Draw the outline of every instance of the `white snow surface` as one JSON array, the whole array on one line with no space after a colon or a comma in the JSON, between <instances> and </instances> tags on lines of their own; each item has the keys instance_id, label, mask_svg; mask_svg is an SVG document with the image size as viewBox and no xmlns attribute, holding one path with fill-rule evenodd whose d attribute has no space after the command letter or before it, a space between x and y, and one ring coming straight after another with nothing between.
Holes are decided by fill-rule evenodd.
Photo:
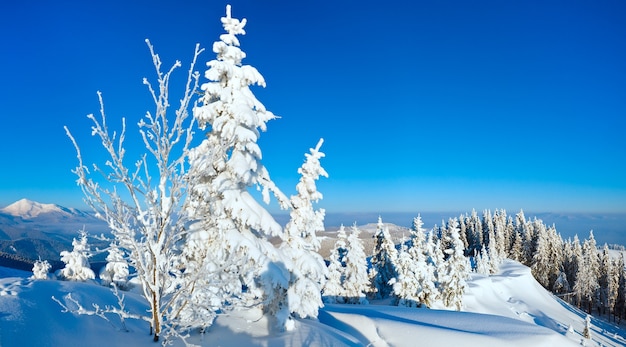
<instances>
[{"instance_id":1,"label":"white snow surface","mask_svg":"<svg viewBox=\"0 0 626 347\"><path fill-rule=\"evenodd\" d=\"M542 288L532 277L528 268L515 262L506 260L499 274L490 276L474 275L468 282L469 287L465 297L466 306L463 312L432 309L421 309L389 306L380 301L369 305L328 305L320 310L318 320L297 319L295 329L286 333L271 330L271 320L256 309L246 309L219 316L205 335L194 334L189 341L204 346L400 346L574 346L583 344L587 346L622 346L626 344L626 331L603 321L592 319L592 340L581 340L586 314L560 301ZM63 313L61 308L51 297L67 302L65 296L69 293L87 308L93 303L101 305L116 305L116 300L110 290L93 282L84 283L29 279L30 273L0 267L0 346L157 346L148 335L147 322L127 320L125 330L115 316L110 317L111 324L98 317ZM127 310L144 312L148 308L140 296L126 292ZM182 346L181 341L174 341L174 346Z\"/></svg>"}]
</instances>

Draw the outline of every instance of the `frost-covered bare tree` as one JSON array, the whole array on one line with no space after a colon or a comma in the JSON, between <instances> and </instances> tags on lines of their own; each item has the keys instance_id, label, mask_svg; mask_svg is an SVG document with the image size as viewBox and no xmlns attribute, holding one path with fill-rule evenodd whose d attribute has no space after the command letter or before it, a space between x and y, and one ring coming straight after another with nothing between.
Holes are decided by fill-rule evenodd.
<instances>
[{"instance_id":1,"label":"frost-covered bare tree","mask_svg":"<svg viewBox=\"0 0 626 347\"><path fill-rule=\"evenodd\" d=\"M198 82L199 74L193 70L201 50L197 44L187 76L185 88L173 116L170 112L170 79L174 71L182 64L178 61L166 72L162 72L162 61L146 39L156 71L158 84L156 88L144 78L155 105L155 110L147 113L137 124L147 153L129 163L125 147L126 123L123 119L121 132L109 131L102 95L98 92L100 104L100 118L92 114L87 117L93 122L92 135L98 137L109 159L101 166L94 164L90 169L84 162L79 145L66 126L66 132L75 146L79 163L74 172L78 177L77 182L84 194L86 203L97 212L97 216L108 223L116 245L126 254L128 262L135 270L146 300L150 308L149 315L142 318L150 323L151 332L156 342L161 335L179 334L180 328L191 324L181 320L175 310L190 294L187 288L194 288L181 282L179 254L179 244L185 238L187 220L184 215L179 214L186 195L187 156L191 141L193 120L189 112ZM101 174L100 178L94 178L94 174Z\"/></svg>"}]
</instances>

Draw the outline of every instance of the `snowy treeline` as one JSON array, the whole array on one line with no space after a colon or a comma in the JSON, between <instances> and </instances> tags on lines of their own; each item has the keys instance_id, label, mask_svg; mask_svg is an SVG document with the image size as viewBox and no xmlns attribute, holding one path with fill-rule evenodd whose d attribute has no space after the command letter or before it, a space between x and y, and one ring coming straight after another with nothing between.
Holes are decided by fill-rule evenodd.
<instances>
[{"instance_id":1,"label":"snowy treeline","mask_svg":"<svg viewBox=\"0 0 626 347\"><path fill-rule=\"evenodd\" d=\"M475 211L449 220L427 231L419 215L415 219L408 239L393 240L387 228L379 217L377 230L374 234L374 247L369 262L367 287L357 287L352 283L353 273L363 273L363 265L355 268L354 254L360 254L362 247L358 239L347 237L343 226L339 229L335 246L330 255L328 279L323 292L325 301L335 303L362 303L366 300L354 300L366 295L371 299L391 298L394 305L461 309L466 279L471 271L487 275L496 273L503 259L509 258L527 265L538 282L547 289L590 312L594 309L603 314L613 314L622 318L626 313L626 279L623 256L610 256L610 249L607 244L599 251L592 231L587 239L581 242L577 236L564 241L554 226L547 226L539 219L527 219L522 210L514 216L508 216L504 210L491 211L487 210L480 215ZM358 235L358 229L354 225L351 235Z\"/></svg>"},{"instance_id":2,"label":"snowy treeline","mask_svg":"<svg viewBox=\"0 0 626 347\"><path fill-rule=\"evenodd\" d=\"M572 239L564 240L558 232L555 226L547 226L539 218L527 219L522 210L514 216L507 216L505 211L499 210L492 214L488 209L479 217L475 211L459 218L463 241L466 246L465 254L469 256L473 255L476 269L489 269L494 273L494 258L510 258L530 267L533 275L542 286L578 306L584 308L590 313L594 308L600 313L612 313L620 317L625 315L626 281L624 270L624 260L622 256L610 257L608 244L602 250L598 249L592 230L586 240L581 240L576 236ZM485 258L490 265L481 265Z\"/></svg>"},{"instance_id":3,"label":"snowy treeline","mask_svg":"<svg viewBox=\"0 0 626 347\"><path fill-rule=\"evenodd\" d=\"M388 229L379 217L376 231L374 235L375 243L368 268L361 240L358 237L360 231L355 224L351 229L350 236L346 237L345 227L341 226L338 232L337 240L330 256L328 279L323 291L324 299L331 303L350 303L354 304L367 303L366 294L372 299L385 299L390 297L395 305L414 307L442 307L459 310L463 307L462 300L470 270L469 260L463 254L464 250L456 220L450 220L450 224L444 233L437 235L424 229L421 216L414 218L414 224L408 240L402 240L399 251L395 246Z\"/></svg>"}]
</instances>

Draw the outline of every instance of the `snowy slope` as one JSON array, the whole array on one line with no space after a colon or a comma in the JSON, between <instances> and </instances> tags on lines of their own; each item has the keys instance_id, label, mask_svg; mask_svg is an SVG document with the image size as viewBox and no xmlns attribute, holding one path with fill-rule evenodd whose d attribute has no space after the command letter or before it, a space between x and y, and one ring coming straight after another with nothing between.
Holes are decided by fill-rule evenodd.
<instances>
[{"instance_id":1,"label":"snowy slope","mask_svg":"<svg viewBox=\"0 0 626 347\"><path fill-rule=\"evenodd\" d=\"M500 274L489 276L474 274L472 280L468 282L470 287L465 296L466 311L480 313L494 314L546 327L576 341L581 341L586 313L579 310L556 298L535 281L529 268L513 261L507 260L501 265ZM593 319L592 339L603 346L626 346L626 332L610 324ZM594 345L588 342L588 346Z\"/></svg>"},{"instance_id":2,"label":"snowy slope","mask_svg":"<svg viewBox=\"0 0 626 347\"><path fill-rule=\"evenodd\" d=\"M555 299L531 278L529 268L508 260L503 266L501 274L489 277L475 275L470 282L470 288L466 296L467 312L405 308L382 305L328 305L320 311L319 320L298 320L296 331L284 333L275 332L270 329L271 323L258 310L250 309L221 316L205 335L193 337L192 342L206 346L392 346L486 346L580 346L584 314ZM111 323L94 316L80 316L61 312L61 307L50 298L54 296L62 300L67 293L72 292L74 297L87 306L91 303L115 305L115 298L108 289L93 283L79 283L52 281L33 281L26 278L30 274L0 267L0 297L0 345L5 347L24 346L72 346L76 345L97 346L155 346L148 335L147 323L139 321L127 321L125 331L116 317L111 317ZM587 346L624 346L626 332L603 322L593 320L592 341L585 341ZM132 293L127 293L128 308L136 312L146 311L147 307L141 298Z\"/></svg>"}]
</instances>

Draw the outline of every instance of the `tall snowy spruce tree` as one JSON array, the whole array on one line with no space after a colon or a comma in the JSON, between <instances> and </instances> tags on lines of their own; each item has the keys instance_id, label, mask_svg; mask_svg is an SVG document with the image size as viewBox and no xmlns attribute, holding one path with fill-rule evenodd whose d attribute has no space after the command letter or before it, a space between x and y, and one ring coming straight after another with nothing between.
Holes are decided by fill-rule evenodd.
<instances>
[{"instance_id":1,"label":"tall snowy spruce tree","mask_svg":"<svg viewBox=\"0 0 626 347\"><path fill-rule=\"evenodd\" d=\"M421 304L418 295L420 291L420 286L417 275L415 272L415 263L408 251L408 246L406 241L403 236L398 256L394 260L394 265L396 269L396 276L388 281L392 288L393 301L396 306L416 307L420 307Z\"/></svg>"},{"instance_id":2,"label":"tall snowy spruce tree","mask_svg":"<svg viewBox=\"0 0 626 347\"><path fill-rule=\"evenodd\" d=\"M290 197L292 208L290 212L290 222L286 225L280 249L288 261L290 274L289 285L284 296L278 297L279 302L277 306L281 311L277 314L277 318L279 326L289 331L293 326L291 319L285 316L294 314L301 318L317 318L319 308L323 306L321 292L326 279L327 269L323 259L318 252L321 245L316 233L324 230L324 217L325 213L324 209L314 210L313 203L323 198L321 193L317 189L315 181L321 176L328 177L327 173L320 164L320 160L325 154L319 151L324 140L320 140L315 148L310 149L310 153L306 154L306 161L298 171L301 177L296 189L298 194Z\"/></svg>"},{"instance_id":3,"label":"tall snowy spruce tree","mask_svg":"<svg viewBox=\"0 0 626 347\"><path fill-rule=\"evenodd\" d=\"M587 312L591 314L591 310L597 299L596 295L599 288L598 280L599 274L599 258L595 239L592 231L591 231L588 239L584 241L582 248L582 257L576 277L576 281L574 285L573 290L578 302L579 307L582 305L586 305Z\"/></svg>"},{"instance_id":4,"label":"tall snowy spruce tree","mask_svg":"<svg viewBox=\"0 0 626 347\"><path fill-rule=\"evenodd\" d=\"M344 301L349 304L367 304L368 300L365 297L369 287L369 279L367 273L367 265L363 242L359 237L360 231L355 222L351 228L350 234L347 239L347 253L345 257L345 279L343 285L344 291Z\"/></svg>"},{"instance_id":5,"label":"tall snowy spruce tree","mask_svg":"<svg viewBox=\"0 0 626 347\"><path fill-rule=\"evenodd\" d=\"M408 252L413 261L414 271L418 285L416 296L419 303L427 307L432 307L434 303L438 300L439 294L437 287L437 273L434 261L435 257L434 250L433 238L426 235L427 231L423 227L424 224L420 215L414 218Z\"/></svg>"},{"instance_id":6,"label":"tall snowy spruce tree","mask_svg":"<svg viewBox=\"0 0 626 347\"><path fill-rule=\"evenodd\" d=\"M347 239L347 235L345 231L345 227L341 225L338 231L334 246L330 254L327 275L327 279L323 287L322 293L324 302L332 304L339 303L345 303L345 290L343 286L346 275L346 271Z\"/></svg>"},{"instance_id":7,"label":"tall snowy spruce tree","mask_svg":"<svg viewBox=\"0 0 626 347\"><path fill-rule=\"evenodd\" d=\"M444 251L449 256L444 264L439 277L441 299L446 307L453 308L460 312L463 306L462 301L466 286L465 280L468 278L470 268L468 260L463 254L463 245L458 232L458 223L456 219L450 219L448 223L448 228L450 231L450 236L449 244L452 246Z\"/></svg>"},{"instance_id":8,"label":"tall snowy spruce tree","mask_svg":"<svg viewBox=\"0 0 626 347\"><path fill-rule=\"evenodd\" d=\"M397 272L394 263L398 255L398 253L392 240L388 227L383 224L381 216L379 216L376 231L374 235L374 246L371 261L371 265L369 274L372 297L379 299L383 299L389 296L393 289L389 281L397 276Z\"/></svg>"},{"instance_id":9,"label":"tall snowy spruce tree","mask_svg":"<svg viewBox=\"0 0 626 347\"><path fill-rule=\"evenodd\" d=\"M194 108L194 115L201 129L210 128L204 141L190 152L189 197L186 210L191 220L189 242L185 252L186 260L203 274L202 292L214 293L213 299L216 303L229 301L231 307L238 301L248 305L260 304L266 312L275 318L279 329L293 328L292 314L302 317L316 317L318 309L322 305L320 293L326 269L317 251L321 245L314 234L323 229L324 210L314 210L312 204L323 197L316 189L315 182L320 176L328 176L318 162L324 155L320 150L322 140L306 157L306 161L299 171L302 176L296 188L299 193L288 199L274 184L261 160L261 150L257 143L261 131L265 131L267 122L275 118L251 92L250 85L266 86L264 79L254 67L241 64L245 54L239 47L238 35L243 35L246 20L233 19L228 5L226 17L221 18L225 32L213 46L213 50L218 56L207 64L208 68L204 76L210 81L202 85L203 96L199 107ZM284 231L260 202L248 191L254 188L260 190L265 204L274 196L282 209L291 209L289 222ZM284 240L279 250L270 243L270 239L278 237Z\"/></svg>"},{"instance_id":10,"label":"tall snowy spruce tree","mask_svg":"<svg viewBox=\"0 0 626 347\"><path fill-rule=\"evenodd\" d=\"M121 131L111 133L108 128L102 95L98 93L100 104L100 120L93 115L87 117L93 122L92 135L98 136L109 159L104 166L93 165L93 170L103 176L105 181L93 179L90 170L84 163L80 149L75 139L66 127L66 132L75 146L79 165L74 171L78 178L78 183L85 195L87 204L92 207L99 217L107 223L118 247L127 255L127 261L134 268L144 296L150 307L149 316L138 317L149 321L152 338L157 342L161 336L182 336L180 330L197 323L183 320L177 313L177 307L185 305L189 297L189 285L181 281L180 270L180 252L178 247L184 238L187 220L180 213L186 192L186 157L191 139L192 125L189 109L199 76L194 70L196 60L201 51L197 44L187 76L185 88L173 118L170 113L169 84L173 72L182 65L178 61L164 74L161 68L162 62L150 43L146 41L150 50L159 85L155 88L144 78L155 105L154 113L148 111L138 124L146 153L128 167L126 156L125 141L126 127L123 119ZM129 314L129 318L139 318Z\"/></svg>"}]
</instances>

